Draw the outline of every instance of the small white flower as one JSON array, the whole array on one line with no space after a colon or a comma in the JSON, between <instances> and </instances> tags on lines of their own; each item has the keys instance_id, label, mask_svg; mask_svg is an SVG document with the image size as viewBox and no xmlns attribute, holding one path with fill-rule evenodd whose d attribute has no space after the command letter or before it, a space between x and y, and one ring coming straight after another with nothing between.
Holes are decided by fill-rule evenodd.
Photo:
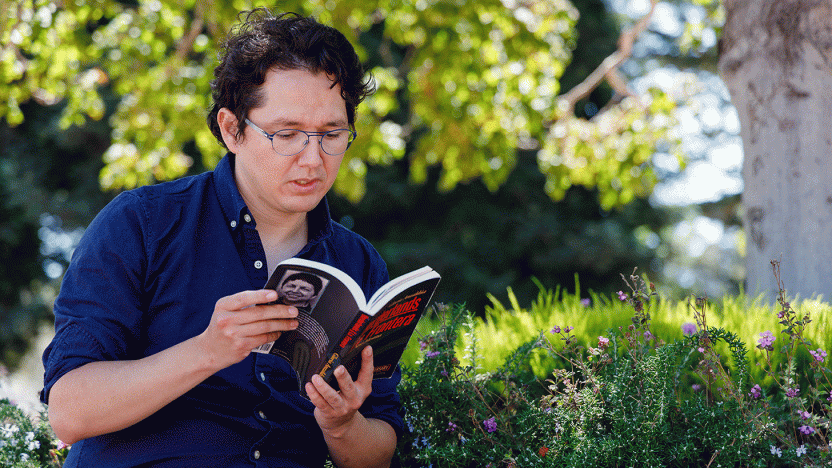
<instances>
[{"instance_id":1,"label":"small white flower","mask_svg":"<svg viewBox=\"0 0 832 468\"><path fill-rule=\"evenodd\" d=\"M19 429L16 425L10 424L5 424L4 426L0 428L0 433L2 433L3 437L7 438L11 438L13 435L19 431Z\"/></svg>"},{"instance_id":2,"label":"small white flower","mask_svg":"<svg viewBox=\"0 0 832 468\"><path fill-rule=\"evenodd\" d=\"M776 447L772 445L771 447L770 445L771 454L773 455L777 455L778 459L779 458L782 456L782 452L781 449Z\"/></svg>"},{"instance_id":3,"label":"small white flower","mask_svg":"<svg viewBox=\"0 0 832 468\"><path fill-rule=\"evenodd\" d=\"M40 441L34 440L35 441L30 441L28 444L28 450L30 451L34 451L40 448Z\"/></svg>"},{"instance_id":4,"label":"small white flower","mask_svg":"<svg viewBox=\"0 0 832 468\"><path fill-rule=\"evenodd\" d=\"M21 458L22 461L28 461L29 457L29 455L25 453L23 453L20 458Z\"/></svg>"},{"instance_id":5,"label":"small white flower","mask_svg":"<svg viewBox=\"0 0 832 468\"><path fill-rule=\"evenodd\" d=\"M796 449L796 455L799 457L807 453L807 449L806 449L805 445L802 445Z\"/></svg>"}]
</instances>

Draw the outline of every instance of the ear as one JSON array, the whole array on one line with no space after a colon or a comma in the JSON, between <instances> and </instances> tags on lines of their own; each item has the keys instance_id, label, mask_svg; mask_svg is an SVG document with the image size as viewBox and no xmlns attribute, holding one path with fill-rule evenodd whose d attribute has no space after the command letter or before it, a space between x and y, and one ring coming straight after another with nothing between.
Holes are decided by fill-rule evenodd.
<instances>
[{"instance_id":1,"label":"ear","mask_svg":"<svg viewBox=\"0 0 832 468\"><path fill-rule=\"evenodd\" d=\"M217 112L217 122L221 132L223 140L226 146L231 152L236 154L238 145L239 144L237 135L238 131L238 121L234 113L227 108L223 107Z\"/></svg>"}]
</instances>

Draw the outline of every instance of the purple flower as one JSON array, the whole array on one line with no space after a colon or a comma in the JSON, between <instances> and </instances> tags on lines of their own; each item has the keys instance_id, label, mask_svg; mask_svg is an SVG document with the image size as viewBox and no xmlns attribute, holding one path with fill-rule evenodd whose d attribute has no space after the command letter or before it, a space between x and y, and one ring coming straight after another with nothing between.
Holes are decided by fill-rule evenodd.
<instances>
[{"instance_id":1,"label":"purple flower","mask_svg":"<svg viewBox=\"0 0 832 468\"><path fill-rule=\"evenodd\" d=\"M772 349L772 345L776 338L772 335L771 331L766 331L761 333L760 334L761 339L758 339L758 347L762 349L766 349L770 350Z\"/></svg>"},{"instance_id":2,"label":"purple flower","mask_svg":"<svg viewBox=\"0 0 832 468\"><path fill-rule=\"evenodd\" d=\"M705 348L703 347L698 347L697 349L700 353L704 353L705 352Z\"/></svg>"},{"instance_id":3,"label":"purple flower","mask_svg":"<svg viewBox=\"0 0 832 468\"><path fill-rule=\"evenodd\" d=\"M565 333L568 333L575 329L571 326L566 326L564 330Z\"/></svg>"},{"instance_id":4,"label":"purple flower","mask_svg":"<svg viewBox=\"0 0 832 468\"><path fill-rule=\"evenodd\" d=\"M622 291L618 291L617 293L619 300L624 301L626 301L628 297L627 298L627 294Z\"/></svg>"},{"instance_id":5,"label":"purple flower","mask_svg":"<svg viewBox=\"0 0 832 468\"><path fill-rule=\"evenodd\" d=\"M561 328L560 327L556 325L551 329L551 333L554 334L558 334L561 332Z\"/></svg>"},{"instance_id":6,"label":"purple flower","mask_svg":"<svg viewBox=\"0 0 832 468\"><path fill-rule=\"evenodd\" d=\"M438 351L428 351L425 356L428 358L433 358L439 356L441 353Z\"/></svg>"},{"instance_id":7,"label":"purple flower","mask_svg":"<svg viewBox=\"0 0 832 468\"><path fill-rule=\"evenodd\" d=\"M754 398L758 399L762 396L761 391L761 387L757 384L755 384L751 389L749 395Z\"/></svg>"},{"instance_id":8,"label":"purple flower","mask_svg":"<svg viewBox=\"0 0 832 468\"><path fill-rule=\"evenodd\" d=\"M799 387L794 387L796 388L788 388L786 392L786 396L790 398L794 398L798 396L799 394Z\"/></svg>"},{"instance_id":9,"label":"purple flower","mask_svg":"<svg viewBox=\"0 0 832 468\"><path fill-rule=\"evenodd\" d=\"M814 428L810 426L803 425L798 428L798 429L802 434L806 435L810 435L815 432Z\"/></svg>"},{"instance_id":10,"label":"purple flower","mask_svg":"<svg viewBox=\"0 0 832 468\"><path fill-rule=\"evenodd\" d=\"M458 428L458 426L452 422L449 422L448 425L448 429L447 427L446 432L453 432L457 430Z\"/></svg>"},{"instance_id":11,"label":"purple flower","mask_svg":"<svg viewBox=\"0 0 832 468\"><path fill-rule=\"evenodd\" d=\"M810 418L812 414L806 411L799 411L798 413L803 420L806 420Z\"/></svg>"},{"instance_id":12,"label":"purple flower","mask_svg":"<svg viewBox=\"0 0 832 468\"><path fill-rule=\"evenodd\" d=\"M809 350L810 354L814 357L816 361L820 363L824 362L825 358L827 357L827 353L820 348L819 348L815 351Z\"/></svg>"},{"instance_id":13,"label":"purple flower","mask_svg":"<svg viewBox=\"0 0 832 468\"><path fill-rule=\"evenodd\" d=\"M598 339L599 343L599 347L604 348L606 348L609 344L609 339L603 336L599 336Z\"/></svg>"},{"instance_id":14,"label":"purple flower","mask_svg":"<svg viewBox=\"0 0 832 468\"><path fill-rule=\"evenodd\" d=\"M484 426L487 432L491 433L496 431L497 430L497 426L496 421L494 416L490 418L483 421Z\"/></svg>"},{"instance_id":15,"label":"purple flower","mask_svg":"<svg viewBox=\"0 0 832 468\"><path fill-rule=\"evenodd\" d=\"M696 333L697 332L697 328L695 324L691 323L686 323L682 325L682 331L684 335L692 335Z\"/></svg>"},{"instance_id":16,"label":"purple flower","mask_svg":"<svg viewBox=\"0 0 832 468\"><path fill-rule=\"evenodd\" d=\"M591 300L588 298L582 298L580 302L583 307L589 307L591 303Z\"/></svg>"},{"instance_id":17,"label":"purple flower","mask_svg":"<svg viewBox=\"0 0 832 468\"><path fill-rule=\"evenodd\" d=\"M643 334L644 339L647 340L653 339L654 337L651 332L647 331L646 330Z\"/></svg>"},{"instance_id":18,"label":"purple flower","mask_svg":"<svg viewBox=\"0 0 832 468\"><path fill-rule=\"evenodd\" d=\"M691 387L693 391L698 391L702 388L700 384L692 384Z\"/></svg>"}]
</instances>

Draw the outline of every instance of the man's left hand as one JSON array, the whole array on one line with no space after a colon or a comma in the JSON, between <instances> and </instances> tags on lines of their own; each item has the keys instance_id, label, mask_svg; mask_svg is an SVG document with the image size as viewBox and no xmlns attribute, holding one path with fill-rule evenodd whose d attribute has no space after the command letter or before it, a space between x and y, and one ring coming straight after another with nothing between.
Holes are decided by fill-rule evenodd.
<instances>
[{"instance_id":1,"label":"man's left hand","mask_svg":"<svg viewBox=\"0 0 832 468\"><path fill-rule=\"evenodd\" d=\"M314 414L318 424L324 432L329 433L332 437L341 438L347 433L359 415L358 410L372 391L373 369L373 355L371 347L367 346L362 351L362 363L358 377L354 382L344 366L340 366L333 371L341 391L336 391L319 376L314 374L311 383L307 383L305 388L308 396L316 407Z\"/></svg>"}]
</instances>

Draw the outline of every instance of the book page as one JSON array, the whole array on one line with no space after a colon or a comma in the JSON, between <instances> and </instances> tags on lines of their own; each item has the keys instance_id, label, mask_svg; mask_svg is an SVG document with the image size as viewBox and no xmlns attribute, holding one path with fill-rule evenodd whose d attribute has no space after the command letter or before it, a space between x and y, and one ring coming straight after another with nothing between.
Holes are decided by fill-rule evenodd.
<instances>
[{"instance_id":1,"label":"book page","mask_svg":"<svg viewBox=\"0 0 832 468\"><path fill-rule=\"evenodd\" d=\"M439 278L438 274L428 266L426 266L393 279L376 291L368 302L365 311L369 315L375 315L380 305L390 300L391 296L397 294L398 291L405 289L413 285L431 278Z\"/></svg>"}]
</instances>

